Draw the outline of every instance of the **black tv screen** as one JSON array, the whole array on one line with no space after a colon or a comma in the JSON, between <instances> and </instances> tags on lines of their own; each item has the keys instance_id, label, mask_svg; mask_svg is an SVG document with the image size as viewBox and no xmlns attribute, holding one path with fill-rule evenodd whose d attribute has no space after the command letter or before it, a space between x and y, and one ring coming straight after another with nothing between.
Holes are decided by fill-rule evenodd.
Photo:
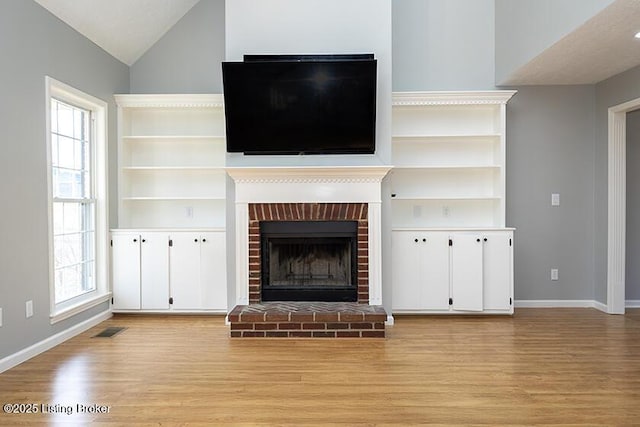
<instances>
[{"instance_id":1,"label":"black tv screen","mask_svg":"<svg viewBox=\"0 0 640 427\"><path fill-rule=\"evenodd\" d=\"M375 150L376 83L376 61L372 55L348 56L332 55L328 56L273 56L245 58L244 62L226 62L222 63L226 126L227 151L255 154L372 154Z\"/></svg>"}]
</instances>

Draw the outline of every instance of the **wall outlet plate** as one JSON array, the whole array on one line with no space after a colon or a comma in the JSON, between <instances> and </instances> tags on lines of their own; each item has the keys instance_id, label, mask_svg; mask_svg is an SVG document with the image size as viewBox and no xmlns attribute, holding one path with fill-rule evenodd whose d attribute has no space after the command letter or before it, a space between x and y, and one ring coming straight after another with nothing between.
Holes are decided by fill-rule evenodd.
<instances>
[{"instance_id":1,"label":"wall outlet plate","mask_svg":"<svg viewBox=\"0 0 640 427\"><path fill-rule=\"evenodd\" d=\"M560 206L560 194L558 193L553 193L551 196L551 205L554 206Z\"/></svg>"},{"instance_id":2,"label":"wall outlet plate","mask_svg":"<svg viewBox=\"0 0 640 427\"><path fill-rule=\"evenodd\" d=\"M3 323L3 311L1 307L0 309L0 327L2 327Z\"/></svg>"},{"instance_id":3,"label":"wall outlet plate","mask_svg":"<svg viewBox=\"0 0 640 427\"><path fill-rule=\"evenodd\" d=\"M558 279L558 269L551 269L551 280L553 281L557 281Z\"/></svg>"},{"instance_id":4,"label":"wall outlet plate","mask_svg":"<svg viewBox=\"0 0 640 427\"><path fill-rule=\"evenodd\" d=\"M27 318L29 318L33 316L33 302L32 300L28 300L25 304L25 313Z\"/></svg>"}]
</instances>

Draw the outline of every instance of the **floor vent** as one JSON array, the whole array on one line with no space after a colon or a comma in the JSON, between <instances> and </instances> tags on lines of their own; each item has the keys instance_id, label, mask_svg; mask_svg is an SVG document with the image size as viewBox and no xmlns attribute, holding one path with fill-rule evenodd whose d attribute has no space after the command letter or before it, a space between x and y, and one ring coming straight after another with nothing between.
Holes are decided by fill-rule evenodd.
<instances>
[{"instance_id":1,"label":"floor vent","mask_svg":"<svg viewBox=\"0 0 640 427\"><path fill-rule=\"evenodd\" d=\"M127 328L121 327L107 327L106 329L94 336L92 337L104 338L108 338L112 337L121 332L125 330Z\"/></svg>"}]
</instances>

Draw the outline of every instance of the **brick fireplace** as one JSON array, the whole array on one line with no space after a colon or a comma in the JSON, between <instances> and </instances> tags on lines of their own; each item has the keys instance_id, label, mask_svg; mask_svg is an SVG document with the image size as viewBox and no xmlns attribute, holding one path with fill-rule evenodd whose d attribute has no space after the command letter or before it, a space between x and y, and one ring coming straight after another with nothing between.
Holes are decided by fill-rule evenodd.
<instances>
[{"instance_id":1,"label":"brick fireplace","mask_svg":"<svg viewBox=\"0 0 640 427\"><path fill-rule=\"evenodd\" d=\"M229 167L227 172L235 182L235 222L236 306L229 315L232 337L317 337L383 337L385 312L382 307L381 210L381 181L391 168L384 166L342 166L333 167L311 166L307 167ZM356 224L356 253L355 262L357 269L355 276L356 296L354 302L301 302L269 303L262 300L264 246L261 240L261 223L278 222L352 222ZM302 322L291 322L299 317Z\"/></svg>"},{"instance_id":2,"label":"brick fireplace","mask_svg":"<svg viewBox=\"0 0 640 427\"><path fill-rule=\"evenodd\" d=\"M300 222L315 221L333 222L338 221L357 221L357 282L353 285L357 286L357 302L363 304L369 304L369 270L368 211L368 203L251 203L248 205L249 215L248 227L249 249L248 263L249 267L249 304L262 302L262 257L263 244L261 240L260 223L264 221Z\"/></svg>"}]
</instances>

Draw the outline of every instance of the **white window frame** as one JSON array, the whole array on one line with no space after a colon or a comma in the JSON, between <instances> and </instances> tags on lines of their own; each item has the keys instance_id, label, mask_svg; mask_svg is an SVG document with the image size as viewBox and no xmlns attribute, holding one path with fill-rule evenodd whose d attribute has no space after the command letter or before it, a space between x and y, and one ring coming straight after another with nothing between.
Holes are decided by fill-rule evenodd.
<instances>
[{"instance_id":1,"label":"white window frame","mask_svg":"<svg viewBox=\"0 0 640 427\"><path fill-rule=\"evenodd\" d=\"M51 324L59 322L107 301L112 297L108 285L109 281L108 270L108 189L107 168L108 162L107 139L107 118L108 104L104 101L80 91L46 75L45 80L46 103L46 151L47 155L48 215L49 277L50 301L50 320ZM52 153L51 130L51 98L91 111L93 119L93 173L95 189L95 276L96 286L94 290L56 304L55 299L55 289L53 227Z\"/></svg>"}]
</instances>

